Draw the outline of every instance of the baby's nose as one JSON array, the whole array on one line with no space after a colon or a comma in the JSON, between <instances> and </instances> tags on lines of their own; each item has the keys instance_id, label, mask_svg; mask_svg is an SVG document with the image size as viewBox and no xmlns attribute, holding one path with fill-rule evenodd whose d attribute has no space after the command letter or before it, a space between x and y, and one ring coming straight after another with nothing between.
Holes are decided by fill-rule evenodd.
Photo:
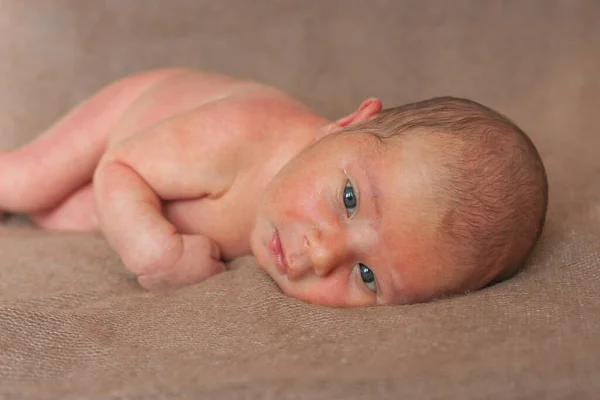
<instances>
[{"instance_id":1,"label":"baby's nose","mask_svg":"<svg viewBox=\"0 0 600 400\"><path fill-rule=\"evenodd\" d=\"M309 257L317 276L324 276L331 272L337 266L343 263L349 255L348 247L345 238L341 232L325 232L317 228L311 228L306 234L307 244L309 248Z\"/></svg>"}]
</instances>

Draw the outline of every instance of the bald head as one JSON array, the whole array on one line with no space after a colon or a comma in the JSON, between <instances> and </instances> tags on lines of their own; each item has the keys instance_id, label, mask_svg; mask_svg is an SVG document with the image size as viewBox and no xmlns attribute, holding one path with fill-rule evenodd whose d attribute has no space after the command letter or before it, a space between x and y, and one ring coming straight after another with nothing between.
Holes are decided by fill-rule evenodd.
<instances>
[{"instance_id":1,"label":"bald head","mask_svg":"<svg viewBox=\"0 0 600 400\"><path fill-rule=\"evenodd\" d=\"M439 267L456 275L445 291L449 294L476 289L513 276L524 266L540 236L544 224L548 200L548 187L546 175L540 156L528 136L506 117L476 102L452 97L440 97L385 110L369 120L351 127L372 133L384 143L409 137L421 141L431 149L430 166L434 174L434 200L444 211L435 228L439 243L435 246L444 256Z\"/></svg>"}]
</instances>

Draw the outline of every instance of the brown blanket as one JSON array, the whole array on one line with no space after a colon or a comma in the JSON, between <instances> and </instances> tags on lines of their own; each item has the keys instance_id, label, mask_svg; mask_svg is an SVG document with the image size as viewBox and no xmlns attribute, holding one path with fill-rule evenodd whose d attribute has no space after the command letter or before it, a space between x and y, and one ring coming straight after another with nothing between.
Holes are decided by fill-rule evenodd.
<instances>
[{"instance_id":1,"label":"brown blanket","mask_svg":"<svg viewBox=\"0 0 600 400\"><path fill-rule=\"evenodd\" d=\"M549 172L551 203L546 230L528 268L516 278L476 293L428 304L348 310L312 306L284 297L249 257L232 262L231 270L194 287L154 294L141 291L99 234L43 233L13 219L0 229L0 398L39 399L71 398L282 399L316 398L365 399L595 399L600 391L600 166L597 154L600 148L600 3L593 1L447 1L408 2L320 0L256 1L98 1L54 0L42 2L7 0L0 4L0 147L14 147L30 139L64 111L108 81L141 69L182 64L259 79L286 89L330 117L339 116L368 96L379 96L389 105L445 94L470 97L504 112L531 135L541 152Z\"/></svg>"}]
</instances>

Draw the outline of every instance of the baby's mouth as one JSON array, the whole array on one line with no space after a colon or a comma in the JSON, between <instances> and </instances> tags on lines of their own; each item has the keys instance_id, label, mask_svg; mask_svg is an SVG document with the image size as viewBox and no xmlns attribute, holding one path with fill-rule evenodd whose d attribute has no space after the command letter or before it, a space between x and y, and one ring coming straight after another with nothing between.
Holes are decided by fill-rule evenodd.
<instances>
[{"instance_id":1,"label":"baby's mouth","mask_svg":"<svg viewBox=\"0 0 600 400\"><path fill-rule=\"evenodd\" d=\"M278 271L283 275L287 275L288 269L289 268L285 258L285 254L282 246L279 234L276 229L273 235L268 244L268 247L275 266Z\"/></svg>"}]
</instances>

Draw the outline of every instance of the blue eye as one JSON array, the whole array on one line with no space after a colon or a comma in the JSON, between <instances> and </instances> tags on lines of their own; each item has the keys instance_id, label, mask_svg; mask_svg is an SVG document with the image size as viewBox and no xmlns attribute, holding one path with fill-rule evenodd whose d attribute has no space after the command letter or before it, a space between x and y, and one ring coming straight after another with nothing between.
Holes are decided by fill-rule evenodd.
<instances>
[{"instance_id":1,"label":"blue eye","mask_svg":"<svg viewBox=\"0 0 600 400\"><path fill-rule=\"evenodd\" d=\"M376 292L377 290L375 279L375 277L373 273L366 265L359 263L358 265L359 271L361 278L364 283L371 291Z\"/></svg>"},{"instance_id":2,"label":"blue eye","mask_svg":"<svg viewBox=\"0 0 600 400\"><path fill-rule=\"evenodd\" d=\"M357 198L351 183L348 180L344 189L343 196L344 207L346 208L349 218L353 215L356 210L357 204Z\"/></svg>"}]
</instances>

